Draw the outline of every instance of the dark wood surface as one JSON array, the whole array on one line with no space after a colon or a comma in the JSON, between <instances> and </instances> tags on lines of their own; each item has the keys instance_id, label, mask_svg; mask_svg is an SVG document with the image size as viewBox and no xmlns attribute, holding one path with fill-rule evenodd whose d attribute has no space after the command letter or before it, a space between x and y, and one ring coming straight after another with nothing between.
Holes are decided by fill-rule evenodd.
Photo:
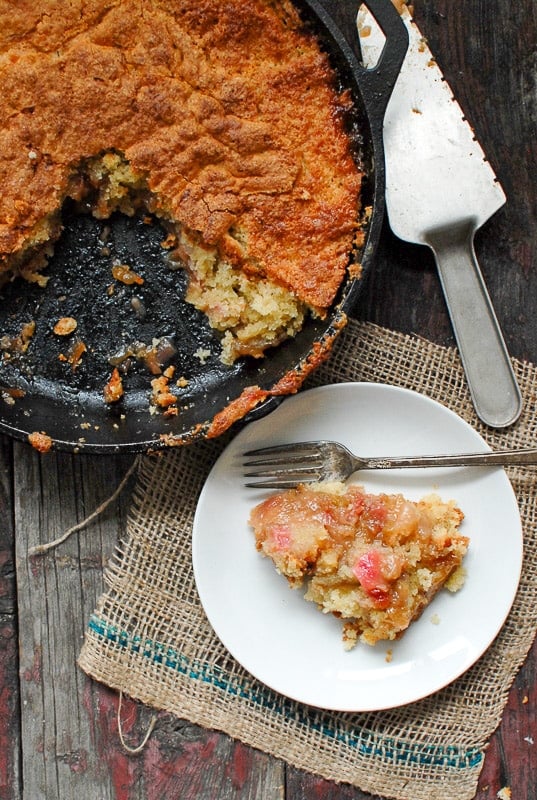
<instances>
[{"instance_id":1,"label":"dark wood surface","mask_svg":"<svg viewBox=\"0 0 537 800\"><path fill-rule=\"evenodd\" d=\"M302 773L224 736L162 713L147 747L137 757L126 754L117 736L117 696L87 679L75 665L86 623L102 587L102 568L124 526L129 490L81 536L75 536L46 559L28 559L28 546L54 537L84 517L109 495L130 466L133 456L104 457L57 454L39 455L27 445L0 438L0 799L63 800L78 797L94 800L253 800L375 800L359 790ZM537 363L536 178L537 86L537 4L531 0L416 0L415 17L506 190L509 202L479 233L475 246L511 355ZM398 242L385 225L377 263L356 315L403 332L414 332L442 344L454 343L431 254L424 249ZM512 800L537 799L537 650L534 646L512 687L501 725L491 739L476 798L494 800L502 787L510 786ZM121 713L127 742L137 744L147 728L150 711L126 700Z\"/></svg>"}]
</instances>

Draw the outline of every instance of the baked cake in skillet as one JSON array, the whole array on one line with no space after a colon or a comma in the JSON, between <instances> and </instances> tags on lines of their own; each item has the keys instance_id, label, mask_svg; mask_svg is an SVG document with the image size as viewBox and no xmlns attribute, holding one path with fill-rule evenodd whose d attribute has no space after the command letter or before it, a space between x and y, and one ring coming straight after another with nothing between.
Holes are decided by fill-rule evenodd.
<instances>
[{"instance_id":1,"label":"baked cake in skillet","mask_svg":"<svg viewBox=\"0 0 537 800\"><path fill-rule=\"evenodd\" d=\"M271 496L253 509L250 519L255 535L257 550L272 559L276 568L294 589L306 585L305 598L315 603L324 613L331 613L344 621L343 638L345 649L350 649L359 641L372 645L381 640L393 640L401 636L443 586L454 591L461 587L464 577L462 562L470 541L458 531L464 515L453 501L445 502L433 494L415 503L398 494L369 494L361 486L336 483L322 483L302 486Z\"/></svg>"},{"instance_id":2,"label":"baked cake in skillet","mask_svg":"<svg viewBox=\"0 0 537 800\"><path fill-rule=\"evenodd\" d=\"M231 362L243 354L260 357L266 348L298 332L307 313L323 316L332 303L348 267L349 256L359 236L361 173L355 162L345 118L351 102L347 93L338 90L330 62L292 4L284 0L90 0L48 0L42 3L0 1L0 183L0 268L5 280L18 276L45 284L46 261L61 230L61 207L68 197L101 219L114 212L155 214L170 233L166 240L170 261L189 270L188 301L206 314L212 326L223 333L223 361Z\"/></svg>"}]
</instances>

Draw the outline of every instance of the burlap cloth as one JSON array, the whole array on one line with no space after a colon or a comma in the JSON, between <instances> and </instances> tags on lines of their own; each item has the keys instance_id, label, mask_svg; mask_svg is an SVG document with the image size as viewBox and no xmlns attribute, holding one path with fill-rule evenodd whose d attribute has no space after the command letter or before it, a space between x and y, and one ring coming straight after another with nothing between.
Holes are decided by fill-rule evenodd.
<instances>
[{"instance_id":1,"label":"burlap cloth","mask_svg":"<svg viewBox=\"0 0 537 800\"><path fill-rule=\"evenodd\" d=\"M510 468L509 475L518 499L524 527L525 552L522 576L514 606L499 636L476 664L457 681L433 696L405 707L374 713L332 713L297 704L271 691L251 677L231 658L210 627L198 600L191 567L191 529L197 498L208 472L225 441L202 442L142 460L125 535L106 570L107 588L89 622L79 661L81 668L95 679L149 705L207 727L220 730L297 767L340 782L347 782L375 794L405 800L461 800L474 797L487 741L499 723L510 686L531 645L537 624L536 473L530 468ZM367 323L350 322L331 358L309 381L309 386L344 381L382 382L414 389L448 406L475 427L493 447L518 447L537 442L535 403L537 388L537 368L528 363L514 362L525 403L522 419L507 432L494 432L481 425L474 414L457 353L416 337L395 333Z\"/></svg>"}]
</instances>

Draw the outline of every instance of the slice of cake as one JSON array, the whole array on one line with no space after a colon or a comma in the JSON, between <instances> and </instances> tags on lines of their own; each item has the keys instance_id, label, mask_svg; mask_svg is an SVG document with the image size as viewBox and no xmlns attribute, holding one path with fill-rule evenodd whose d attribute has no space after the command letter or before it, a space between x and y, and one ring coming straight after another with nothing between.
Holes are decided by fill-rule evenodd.
<instances>
[{"instance_id":1,"label":"slice of cake","mask_svg":"<svg viewBox=\"0 0 537 800\"><path fill-rule=\"evenodd\" d=\"M463 584L462 561L470 541L458 531L464 515L453 501L445 502L433 494L415 503L399 494L369 494L361 486L336 483L322 483L299 487L272 496L254 508L250 517L258 550L273 560L278 572L285 576L292 588L306 586L305 599L312 601L325 613L330 612L344 621L343 640L346 649L351 649L358 640L371 645L380 640L397 639L421 613L434 596L443 586L454 591Z\"/></svg>"}]
</instances>

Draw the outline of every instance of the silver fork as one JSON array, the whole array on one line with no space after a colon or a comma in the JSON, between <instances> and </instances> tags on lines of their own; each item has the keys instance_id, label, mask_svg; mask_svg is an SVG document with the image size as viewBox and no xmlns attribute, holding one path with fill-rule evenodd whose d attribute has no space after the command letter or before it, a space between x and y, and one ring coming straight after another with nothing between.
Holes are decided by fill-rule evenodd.
<instances>
[{"instance_id":1,"label":"silver fork","mask_svg":"<svg viewBox=\"0 0 537 800\"><path fill-rule=\"evenodd\" d=\"M242 465L249 471L245 472L245 478L268 479L244 483L246 487L271 489L288 488L299 484L331 480L344 481L358 470L431 467L537 465L537 448L520 449L466 454L368 458L355 455L340 443L326 440L284 444L247 451L243 454L246 459Z\"/></svg>"}]
</instances>

